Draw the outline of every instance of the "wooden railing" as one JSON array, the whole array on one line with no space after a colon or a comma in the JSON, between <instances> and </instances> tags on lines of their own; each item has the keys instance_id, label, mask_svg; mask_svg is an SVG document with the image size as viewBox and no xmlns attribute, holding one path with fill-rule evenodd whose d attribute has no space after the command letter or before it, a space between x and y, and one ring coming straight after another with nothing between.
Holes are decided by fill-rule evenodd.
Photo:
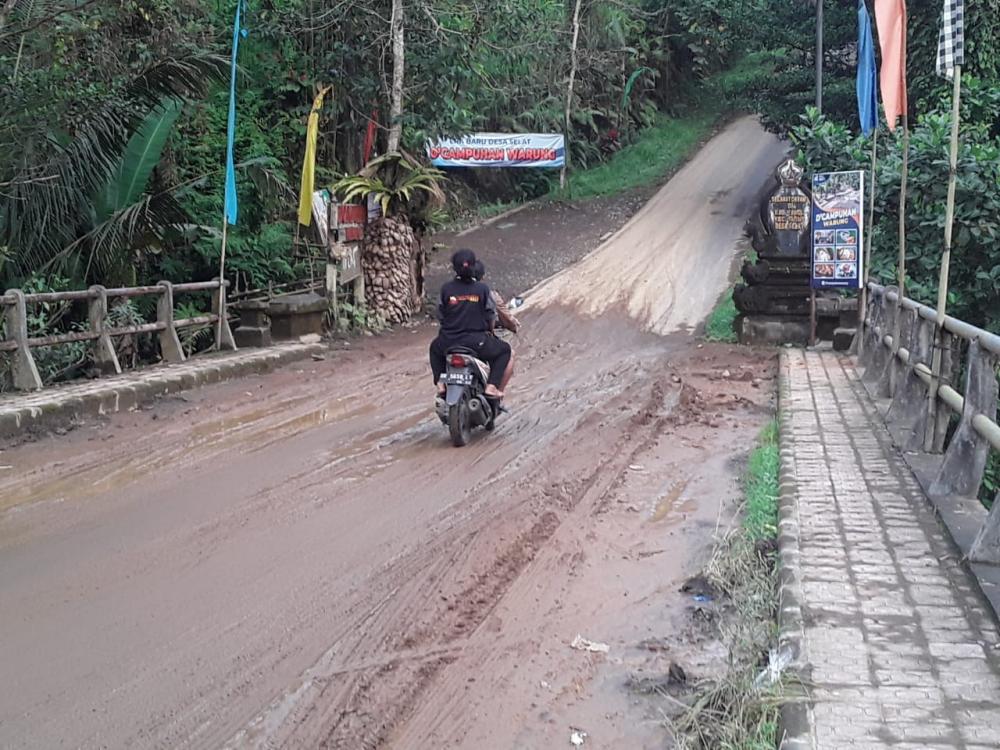
<instances>
[{"instance_id":1,"label":"wooden railing","mask_svg":"<svg viewBox=\"0 0 1000 750\"><path fill-rule=\"evenodd\" d=\"M897 434L903 436L902 449L944 455L928 487L931 497L946 503L956 498L978 498L991 451L1000 451L1000 427L997 423L998 391L997 367L1000 360L1000 337L947 315L939 327L935 310L905 297L901 300L895 288L870 284L866 314L859 349L859 365L864 368L863 379L880 397L892 399L886 419ZM976 535L969 554L970 561L1000 564L1000 494ZM935 347L937 351L938 373L934 373Z\"/></svg>"},{"instance_id":2,"label":"wooden railing","mask_svg":"<svg viewBox=\"0 0 1000 750\"><path fill-rule=\"evenodd\" d=\"M12 357L13 386L19 390L37 390L43 386L32 352L32 348L80 342L89 342L94 363L103 374L118 374L122 371L112 339L116 337L148 333L157 333L162 360L169 362L182 362L186 357L177 331L188 328L212 326L217 349L236 349L226 313L226 288L229 282L221 283L217 279L209 282L174 284L164 281L152 286L113 288L93 286L86 290L27 294L17 289L7 290L0 298L0 310L4 315L6 334L0 341L0 353ZM28 329L28 309L32 304L87 302L89 330L41 336L30 336ZM153 295L157 298L156 321L136 325L115 327L109 324L109 299L128 299ZM174 318L174 299L177 294L212 291L212 313L181 319Z\"/></svg>"}]
</instances>

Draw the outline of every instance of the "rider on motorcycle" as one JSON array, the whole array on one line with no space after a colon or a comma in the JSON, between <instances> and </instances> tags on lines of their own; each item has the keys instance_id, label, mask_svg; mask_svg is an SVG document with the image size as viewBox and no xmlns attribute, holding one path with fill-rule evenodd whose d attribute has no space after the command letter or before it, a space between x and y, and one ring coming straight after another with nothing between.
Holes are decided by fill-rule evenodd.
<instances>
[{"instance_id":1,"label":"rider on motorcycle","mask_svg":"<svg viewBox=\"0 0 1000 750\"><path fill-rule=\"evenodd\" d=\"M490 288L475 278L476 257L472 250L460 249L452 256L452 265L457 278L444 284L441 291L438 310L440 322L439 334L430 345L430 364L439 397L444 395L447 388L440 378L446 368L446 355L451 347L464 347L476 352L476 356L490 365L490 373L485 392L489 398L503 399L502 383L511 358L510 345L491 334L498 316Z\"/></svg>"},{"instance_id":2,"label":"rider on motorcycle","mask_svg":"<svg viewBox=\"0 0 1000 750\"><path fill-rule=\"evenodd\" d=\"M510 311L505 301L496 291L491 288L491 297L497 313L496 323L494 330L497 326L516 334L520 327L520 323ZM506 392L507 386L513 374L515 357L512 351L507 367L504 372L500 387L501 392ZM484 263L477 259L474 270L474 276L478 281L483 282L486 272Z\"/></svg>"}]
</instances>

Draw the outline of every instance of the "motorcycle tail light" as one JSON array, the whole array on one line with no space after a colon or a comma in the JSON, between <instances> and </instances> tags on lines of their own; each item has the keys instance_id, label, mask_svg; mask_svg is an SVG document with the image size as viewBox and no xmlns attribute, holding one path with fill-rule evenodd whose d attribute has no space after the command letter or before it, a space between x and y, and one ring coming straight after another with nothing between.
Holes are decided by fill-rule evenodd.
<instances>
[{"instance_id":1,"label":"motorcycle tail light","mask_svg":"<svg viewBox=\"0 0 1000 750\"><path fill-rule=\"evenodd\" d=\"M465 358L461 355L456 354L451 356L450 361L451 366L456 368L465 366L466 362Z\"/></svg>"}]
</instances>

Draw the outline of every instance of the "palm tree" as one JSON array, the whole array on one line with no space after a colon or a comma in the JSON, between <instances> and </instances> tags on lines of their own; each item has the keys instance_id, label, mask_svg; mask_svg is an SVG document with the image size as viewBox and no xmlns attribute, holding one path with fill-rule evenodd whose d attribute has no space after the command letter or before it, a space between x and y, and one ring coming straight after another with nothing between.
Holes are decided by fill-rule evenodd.
<instances>
[{"instance_id":1,"label":"palm tree","mask_svg":"<svg viewBox=\"0 0 1000 750\"><path fill-rule=\"evenodd\" d=\"M12 68L0 67L0 108L5 114L0 126L0 248L6 248L5 281L14 281L41 271L57 272L80 283L116 275L131 267L134 249L158 238L184 218L172 193L148 194L148 187L171 130L186 100L204 94L208 85L226 70L226 59L203 51L159 59L137 71L89 71L77 64L77 76L93 76L77 88L89 94L84 102L63 91L48 70L56 52L46 31L55 21L89 4L66 7L50 0L8 0L2 5L9 10L0 27L0 60L15 60ZM17 56L7 56L13 46Z\"/></svg>"},{"instance_id":2,"label":"palm tree","mask_svg":"<svg viewBox=\"0 0 1000 750\"><path fill-rule=\"evenodd\" d=\"M440 184L445 175L439 170L424 166L405 153L389 153L371 161L356 175L343 177L332 188L345 202L373 196L382 209L381 217L367 225L362 260L366 289L366 301L371 311L388 323L400 323L422 308L424 257L422 248L411 223L422 218L419 214L444 204L444 195Z\"/></svg>"}]
</instances>

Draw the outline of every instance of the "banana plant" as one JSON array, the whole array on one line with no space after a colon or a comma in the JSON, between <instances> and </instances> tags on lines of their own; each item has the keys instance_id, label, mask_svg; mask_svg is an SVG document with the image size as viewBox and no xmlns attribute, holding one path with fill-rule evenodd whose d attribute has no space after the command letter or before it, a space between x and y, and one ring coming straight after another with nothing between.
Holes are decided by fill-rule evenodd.
<instances>
[{"instance_id":1,"label":"banana plant","mask_svg":"<svg viewBox=\"0 0 1000 750\"><path fill-rule=\"evenodd\" d=\"M141 242L156 242L164 229L181 221L182 213L171 193L152 195L147 192L154 171L160 161L171 132L183 108L183 101L169 97L147 114L128 141L116 169L91 199L91 228L67 249L86 251L87 260L83 275L87 276L92 267L106 273L120 273L134 265L131 257Z\"/></svg>"}]
</instances>

